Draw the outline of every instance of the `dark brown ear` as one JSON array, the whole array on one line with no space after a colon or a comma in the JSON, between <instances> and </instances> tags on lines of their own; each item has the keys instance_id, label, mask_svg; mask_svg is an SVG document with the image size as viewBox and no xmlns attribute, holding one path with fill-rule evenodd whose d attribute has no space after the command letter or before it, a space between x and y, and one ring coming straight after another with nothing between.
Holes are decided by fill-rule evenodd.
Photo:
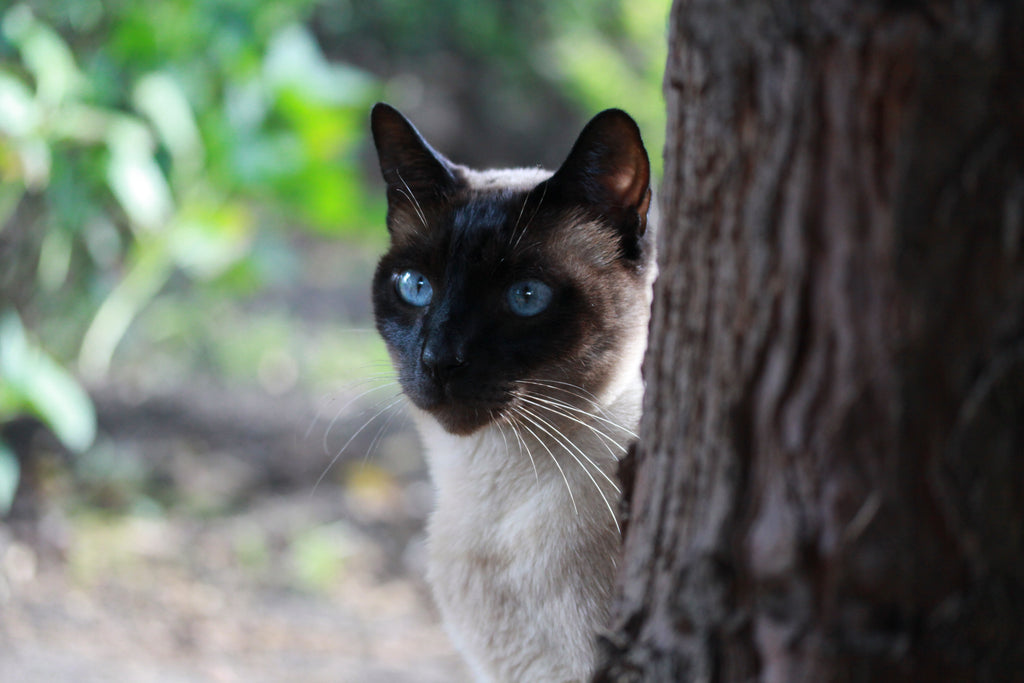
<instances>
[{"instance_id":1,"label":"dark brown ear","mask_svg":"<svg viewBox=\"0 0 1024 683\"><path fill-rule=\"evenodd\" d=\"M426 222L424 207L432 206L453 192L459 183L454 171L454 165L429 145L410 122L399 112L388 104L377 103L371 112L371 127L382 174L387 187L388 208L388 228L393 234L404 227L416 229Z\"/></svg>"},{"instance_id":2,"label":"dark brown ear","mask_svg":"<svg viewBox=\"0 0 1024 683\"><path fill-rule=\"evenodd\" d=\"M567 198L594 206L622 231L625 246L635 243L646 231L647 214L651 197L649 160L637 125L629 115L618 109L608 109L596 115L583 129L564 163L549 181Z\"/></svg>"}]
</instances>

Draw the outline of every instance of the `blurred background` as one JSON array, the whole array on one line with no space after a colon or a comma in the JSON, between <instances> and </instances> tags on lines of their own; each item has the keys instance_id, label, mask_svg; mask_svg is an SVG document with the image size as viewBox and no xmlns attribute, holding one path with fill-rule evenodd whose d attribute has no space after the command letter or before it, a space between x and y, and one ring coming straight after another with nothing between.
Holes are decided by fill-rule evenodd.
<instances>
[{"instance_id":1,"label":"blurred background","mask_svg":"<svg viewBox=\"0 0 1024 683\"><path fill-rule=\"evenodd\" d=\"M669 0L438 0L427 4L398 0L37 0L0 6L0 680L155 681L458 681L466 677L439 627L422 582L422 527L432 501L421 458L370 315L369 278L386 241L384 193L368 133L368 108L381 99L404 111L436 147L455 161L476 166L558 166L587 118L607 106L623 107L638 120L658 175L665 124L661 87Z\"/></svg>"}]
</instances>

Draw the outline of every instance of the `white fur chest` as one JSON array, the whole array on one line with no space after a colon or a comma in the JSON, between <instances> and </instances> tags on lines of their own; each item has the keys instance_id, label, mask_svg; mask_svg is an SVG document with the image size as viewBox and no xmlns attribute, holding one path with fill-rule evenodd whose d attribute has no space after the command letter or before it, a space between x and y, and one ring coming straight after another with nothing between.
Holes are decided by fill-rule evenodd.
<instances>
[{"instance_id":1,"label":"white fur chest","mask_svg":"<svg viewBox=\"0 0 1024 683\"><path fill-rule=\"evenodd\" d=\"M606 618L620 540L614 517L619 495L614 483L616 460L629 442L639 414L639 388L622 396L603 418L625 426L619 430L596 418L562 431L559 439L536 428L515 435L508 426L491 426L466 438L449 434L425 414L418 419L437 493L437 504L429 523L429 579L448 634L470 664L477 681L584 681L594 665L594 636Z\"/></svg>"}]
</instances>

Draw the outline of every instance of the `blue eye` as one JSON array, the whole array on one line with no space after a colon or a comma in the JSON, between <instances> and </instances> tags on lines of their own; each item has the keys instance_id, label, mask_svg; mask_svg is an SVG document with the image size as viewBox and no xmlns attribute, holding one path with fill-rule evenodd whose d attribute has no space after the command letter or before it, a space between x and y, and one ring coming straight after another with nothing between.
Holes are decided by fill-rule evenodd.
<instances>
[{"instance_id":1,"label":"blue eye","mask_svg":"<svg viewBox=\"0 0 1024 683\"><path fill-rule=\"evenodd\" d=\"M524 317L534 316L546 309L552 299L552 291L550 287L541 281L532 279L514 283L507 291L506 297L510 309L514 314Z\"/></svg>"},{"instance_id":2,"label":"blue eye","mask_svg":"<svg viewBox=\"0 0 1024 683\"><path fill-rule=\"evenodd\" d=\"M430 303L433 294L432 287L424 275L414 270L406 270L397 276L395 282L397 291L403 300L414 306L423 307Z\"/></svg>"}]
</instances>

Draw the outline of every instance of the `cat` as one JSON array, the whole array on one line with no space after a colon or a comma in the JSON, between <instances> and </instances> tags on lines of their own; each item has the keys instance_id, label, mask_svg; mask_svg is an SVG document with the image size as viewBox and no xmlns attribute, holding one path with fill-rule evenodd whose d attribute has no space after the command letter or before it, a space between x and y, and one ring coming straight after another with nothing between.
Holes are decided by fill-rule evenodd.
<instances>
[{"instance_id":1,"label":"cat","mask_svg":"<svg viewBox=\"0 0 1024 683\"><path fill-rule=\"evenodd\" d=\"M641 360L645 349L654 266L654 241L646 220L651 197L649 161L636 122L620 109L602 111L585 126L561 167L553 173L539 169L477 170L454 164L432 148L403 115L383 102L372 109L371 128L387 190L390 248L379 262L372 284L374 315L423 441L437 502L428 522L428 579L447 632L478 681L581 681L594 667L596 634L606 619L620 542L617 518L616 460L635 437L642 400Z\"/></svg>"}]
</instances>

